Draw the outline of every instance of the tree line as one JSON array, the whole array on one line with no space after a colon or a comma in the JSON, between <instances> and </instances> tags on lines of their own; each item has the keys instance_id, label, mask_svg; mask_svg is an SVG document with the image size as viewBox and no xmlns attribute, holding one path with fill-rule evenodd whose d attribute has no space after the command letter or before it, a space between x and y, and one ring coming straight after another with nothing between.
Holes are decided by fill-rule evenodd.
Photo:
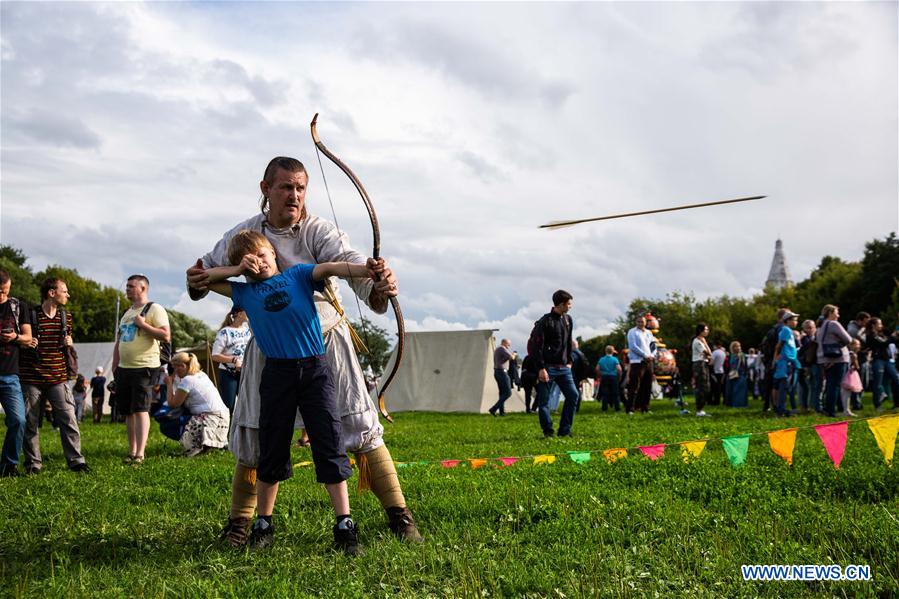
<instances>
[{"instance_id":1,"label":"tree line","mask_svg":"<svg viewBox=\"0 0 899 599\"><path fill-rule=\"evenodd\" d=\"M75 342L108 342L114 340L115 328L121 315L130 305L124 293L112 287L106 286L80 275L77 270L53 264L38 272L34 272L27 264L28 259L22 250L8 245L0 245L0 268L9 272L12 285L12 295L34 306L40 303L40 285L47 278L56 277L65 280L71 296L67 309L74 315L73 330ZM215 332L201 321L166 307L172 331L172 343L175 348L196 347L214 339ZM116 314L116 297L119 298L120 313Z\"/></svg>"},{"instance_id":2,"label":"tree line","mask_svg":"<svg viewBox=\"0 0 899 599\"><path fill-rule=\"evenodd\" d=\"M710 328L709 342L720 341L726 348L732 340L740 341L744 351L758 346L766 332L774 323L776 312L780 307L788 307L801 315L801 319L816 319L825 304L839 305L844 320L852 319L860 310L883 318L885 326L895 327L899 303L899 241L895 233L891 233L884 239L877 239L867 242L862 260L851 263L834 256L825 256L808 277L792 286L779 289L770 286L760 293L749 298L722 296L699 300L691 293L677 291L667 294L664 299L636 298L630 303L626 314L618 318L611 332L588 340L578 339L581 348L592 363L602 356L606 345L612 345L619 349L626 346L626 334L637 315L650 312L661 320L658 336L669 349L677 350L677 361L682 373L689 372L690 353L689 348L697 323L705 322Z\"/></svg>"}]
</instances>

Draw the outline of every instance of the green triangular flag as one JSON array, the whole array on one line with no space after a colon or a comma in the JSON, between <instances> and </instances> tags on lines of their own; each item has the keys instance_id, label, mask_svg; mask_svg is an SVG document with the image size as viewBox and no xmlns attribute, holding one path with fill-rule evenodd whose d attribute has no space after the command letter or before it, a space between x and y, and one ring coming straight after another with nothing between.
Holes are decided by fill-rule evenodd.
<instances>
[{"instance_id":1,"label":"green triangular flag","mask_svg":"<svg viewBox=\"0 0 899 599\"><path fill-rule=\"evenodd\" d=\"M568 454L571 460L576 463L581 464L588 462L591 458L590 452L569 451Z\"/></svg>"},{"instance_id":2,"label":"green triangular flag","mask_svg":"<svg viewBox=\"0 0 899 599\"><path fill-rule=\"evenodd\" d=\"M724 449L728 458L733 466L738 467L745 463L748 449L750 434L745 434L736 436L726 437L722 439Z\"/></svg>"}]
</instances>

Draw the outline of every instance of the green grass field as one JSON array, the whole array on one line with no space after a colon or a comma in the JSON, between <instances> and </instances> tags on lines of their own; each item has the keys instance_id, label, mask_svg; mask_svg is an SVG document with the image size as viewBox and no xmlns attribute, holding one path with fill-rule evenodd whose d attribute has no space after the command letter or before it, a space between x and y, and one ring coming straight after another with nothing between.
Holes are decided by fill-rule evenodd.
<instances>
[{"instance_id":1,"label":"green grass field","mask_svg":"<svg viewBox=\"0 0 899 599\"><path fill-rule=\"evenodd\" d=\"M813 429L799 430L792 468L771 452L765 436L752 436L746 466L731 468L719 442L711 442L696 463L683 464L675 447L656 463L634 453L612 465L597 455L581 466L562 456L566 452L684 441L828 422L814 415L781 420L761 414L757 407L738 411L712 408L713 418L680 417L669 401L658 401L651 415L602 414L594 402L586 403L576 419L573 439L543 440L535 416L520 414L499 418L475 415L399 414L385 434L395 460L439 462L444 459L561 454L554 464L536 466L526 459L510 466L442 468L438 463L412 465L399 470L407 499L427 542L420 546L406 546L391 537L379 505L371 494L350 493L366 554L354 560L330 551L332 517L324 489L315 484L312 468L300 468L282 488L276 513L277 545L262 553L219 546L215 540L228 512L233 457L225 451L190 459L179 457L179 447L153 430L144 466L122 466L125 443L124 425L83 423L83 449L94 472L83 477L66 471L58 437L46 424L42 430L45 470L40 476L0 480L0 595L18 597L133 597L464 596L899 596L899 467L888 468L865 422L851 424L842 469L834 469ZM860 564L872 567L871 582L743 582L740 564ZM294 462L310 459L308 450L294 449Z\"/></svg>"}]
</instances>

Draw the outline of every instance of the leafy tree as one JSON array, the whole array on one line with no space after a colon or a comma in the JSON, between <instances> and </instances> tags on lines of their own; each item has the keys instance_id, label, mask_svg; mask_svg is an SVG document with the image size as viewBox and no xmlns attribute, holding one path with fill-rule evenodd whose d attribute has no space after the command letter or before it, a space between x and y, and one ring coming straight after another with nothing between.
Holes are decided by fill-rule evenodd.
<instances>
[{"instance_id":1,"label":"leafy tree","mask_svg":"<svg viewBox=\"0 0 899 599\"><path fill-rule=\"evenodd\" d=\"M821 308L827 304L839 305L843 317L853 318L857 312L868 308L861 302L862 282L862 265L857 262L845 262L836 257L825 256L817 268L810 274L809 278L795 285L796 301L789 306L802 316L814 319L821 313Z\"/></svg>"},{"instance_id":2,"label":"leafy tree","mask_svg":"<svg viewBox=\"0 0 899 599\"><path fill-rule=\"evenodd\" d=\"M46 278L59 278L65 281L70 294L68 309L73 315L74 338L80 342L97 342L113 340L119 316L115 312L117 295L122 306L128 306L125 296L114 288L101 285L93 280L82 277L76 270L54 265L35 274L33 278L35 284L38 288Z\"/></svg>"},{"instance_id":3,"label":"leafy tree","mask_svg":"<svg viewBox=\"0 0 899 599\"><path fill-rule=\"evenodd\" d=\"M8 245L0 245L0 269L7 271L10 276L11 284L11 295L34 305L40 301L39 287L34 282L33 274L26 263L27 259L21 250Z\"/></svg>"},{"instance_id":4,"label":"leafy tree","mask_svg":"<svg viewBox=\"0 0 899 599\"><path fill-rule=\"evenodd\" d=\"M891 321L899 307L893 300L893 295L899 284L896 278L899 274L899 240L894 232L883 240L873 240L867 243L861 266L859 302L863 309L874 315L879 315Z\"/></svg>"},{"instance_id":5,"label":"leafy tree","mask_svg":"<svg viewBox=\"0 0 899 599\"><path fill-rule=\"evenodd\" d=\"M356 352L363 369L370 367L376 377L381 375L388 361L392 348L387 331L375 325L362 315L361 321L353 321L351 324L368 348L370 353Z\"/></svg>"},{"instance_id":6,"label":"leafy tree","mask_svg":"<svg viewBox=\"0 0 899 599\"><path fill-rule=\"evenodd\" d=\"M190 348L204 345L208 342L210 343L214 340L215 332L203 322L197 319L173 310L167 309L170 324L171 332L172 345L174 349Z\"/></svg>"}]
</instances>

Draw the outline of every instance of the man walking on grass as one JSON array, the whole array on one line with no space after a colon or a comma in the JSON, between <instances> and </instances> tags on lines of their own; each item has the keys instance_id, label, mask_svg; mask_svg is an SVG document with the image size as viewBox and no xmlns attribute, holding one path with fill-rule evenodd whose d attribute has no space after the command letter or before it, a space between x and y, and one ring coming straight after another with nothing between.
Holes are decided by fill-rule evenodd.
<instances>
[{"instance_id":1,"label":"man walking on grass","mask_svg":"<svg viewBox=\"0 0 899 599\"><path fill-rule=\"evenodd\" d=\"M76 417L72 392L68 384L68 374L66 354L73 347L72 332L72 316L64 309L70 297L65 281L58 278L47 278L40 287L42 303L32 311L32 322L35 333L26 350L21 353L20 360L21 377L26 408L26 425L24 443L26 474L39 474L43 467L39 439L40 414L45 398L52 407L55 426L59 429L63 452L70 470L77 472L86 472L90 470L81 452L80 431Z\"/></svg>"},{"instance_id":2,"label":"man walking on grass","mask_svg":"<svg viewBox=\"0 0 899 599\"><path fill-rule=\"evenodd\" d=\"M512 395L511 382L508 372L510 361L514 359L511 349L511 342L507 339L502 339L499 347L496 348L493 358L494 364L494 377L497 383L499 393L498 400L488 411L493 416L505 416L504 403Z\"/></svg>"},{"instance_id":3,"label":"man walking on grass","mask_svg":"<svg viewBox=\"0 0 899 599\"><path fill-rule=\"evenodd\" d=\"M537 391L538 418L545 438L551 438L555 436L549 408L550 383L555 382L565 396L563 411L558 431L558 437L570 436L576 407L578 400L578 392L572 373L572 340L573 320L568 313L571 309L573 298L571 294L563 290L558 290L552 295L553 305L551 311L535 322L528 343L528 353L533 359L538 378Z\"/></svg>"}]
</instances>

